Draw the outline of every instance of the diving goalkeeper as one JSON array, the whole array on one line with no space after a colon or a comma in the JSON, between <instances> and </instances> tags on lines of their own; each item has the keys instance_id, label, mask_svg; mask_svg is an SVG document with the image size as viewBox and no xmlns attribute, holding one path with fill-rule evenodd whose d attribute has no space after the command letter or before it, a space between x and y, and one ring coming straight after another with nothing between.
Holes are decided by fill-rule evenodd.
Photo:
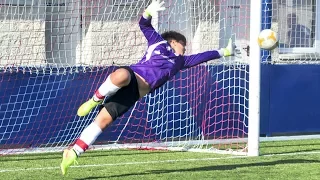
<instances>
[{"instance_id":1,"label":"diving goalkeeper","mask_svg":"<svg viewBox=\"0 0 320 180\"><path fill-rule=\"evenodd\" d=\"M169 31L159 35L151 25L151 19L157 12L165 10L164 3L159 0L153 0L151 4L145 10L139 22L140 28L148 42L148 46L147 51L139 62L130 66L120 67L110 74L105 81L94 94L92 98L80 106L77 112L78 116L86 116L96 106L102 104L102 108L92 123L84 129L72 148L64 150L62 163L60 165L63 176L67 172L68 168L72 165L81 154L87 150L89 146L93 144L97 137L101 134L103 130L115 120L129 110L138 100L161 86L165 83L181 70L195 66L199 64L210 60L217 59L223 56L229 56L233 55L234 48L230 39L226 48L185 56L186 39L184 35L174 31ZM104 104L101 103L107 98Z\"/></svg>"}]
</instances>

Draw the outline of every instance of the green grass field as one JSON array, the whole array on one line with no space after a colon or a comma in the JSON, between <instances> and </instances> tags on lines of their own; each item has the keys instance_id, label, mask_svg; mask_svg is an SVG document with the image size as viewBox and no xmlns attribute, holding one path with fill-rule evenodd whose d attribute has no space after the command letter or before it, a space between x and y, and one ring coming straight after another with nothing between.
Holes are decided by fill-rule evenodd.
<instances>
[{"instance_id":1,"label":"green grass field","mask_svg":"<svg viewBox=\"0 0 320 180\"><path fill-rule=\"evenodd\" d=\"M148 179L184 179L182 180L190 179L194 180L203 179L246 179L253 180L264 179L287 180L300 179L316 180L320 179L320 139L315 140L284 141L274 142L265 142L261 143L261 156L257 157L252 157L221 155L205 153L182 152L160 151L134 151L130 150L104 151L90 151L82 155L78 160L79 164L71 168L67 176L63 177L60 172L59 166L62 153L31 154L15 156L4 156L0 157L0 180L15 179L30 179L34 180L39 179L49 180L54 179L126 179L130 180L135 179L143 180Z\"/></svg>"}]
</instances>

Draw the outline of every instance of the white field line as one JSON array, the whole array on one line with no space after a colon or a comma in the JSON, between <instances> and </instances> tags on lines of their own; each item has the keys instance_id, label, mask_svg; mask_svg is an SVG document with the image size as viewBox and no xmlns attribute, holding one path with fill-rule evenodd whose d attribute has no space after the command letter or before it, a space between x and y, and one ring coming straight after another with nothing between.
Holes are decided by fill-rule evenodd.
<instances>
[{"instance_id":1,"label":"white field line","mask_svg":"<svg viewBox=\"0 0 320 180\"><path fill-rule=\"evenodd\" d=\"M201 161L221 160L228 159L232 159L251 158L248 156L229 156L229 157L209 158L190 159L170 160L151 161L131 162L118 163L100 164L91 164L85 165L71 166L71 168L82 168L95 167L114 166L132 165L149 164L168 163L184 162ZM61 169L58 165L54 167L50 167L30 168L22 168L4 169L0 169L0 173L10 172L25 171L47 170L57 169ZM316 154L320 154L320 151L315 151L311 152L303 152L291 153L275 154L263 155L259 157L281 156L300 155Z\"/></svg>"}]
</instances>

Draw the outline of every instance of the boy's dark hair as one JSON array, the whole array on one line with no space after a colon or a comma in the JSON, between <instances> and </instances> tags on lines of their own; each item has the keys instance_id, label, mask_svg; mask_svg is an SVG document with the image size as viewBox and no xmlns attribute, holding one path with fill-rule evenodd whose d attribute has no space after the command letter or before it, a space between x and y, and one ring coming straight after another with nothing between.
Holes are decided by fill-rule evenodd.
<instances>
[{"instance_id":1,"label":"boy's dark hair","mask_svg":"<svg viewBox=\"0 0 320 180\"><path fill-rule=\"evenodd\" d=\"M169 42L172 40L181 41L186 45L187 41L186 43L186 37L180 33L175 31L168 31L161 34L161 35L163 39Z\"/></svg>"}]
</instances>

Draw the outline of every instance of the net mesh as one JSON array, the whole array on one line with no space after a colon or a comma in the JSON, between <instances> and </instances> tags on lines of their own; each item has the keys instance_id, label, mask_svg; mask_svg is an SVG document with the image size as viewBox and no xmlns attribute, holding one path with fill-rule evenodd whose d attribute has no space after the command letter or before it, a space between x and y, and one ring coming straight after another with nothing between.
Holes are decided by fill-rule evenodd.
<instances>
[{"instance_id":1,"label":"net mesh","mask_svg":"<svg viewBox=\"0 0 320 180\"><path fill-rule=\"evenodd\" d=\"M76 112L79 105L92 96L96 89L117 66L135 63L142 57L146 49L146 41L138 26L138 21L143 11L151 1L135 0L109 0L105 1L79 0L34 1L2 0L0 8L0 83L0 154L20 153L46 151L57 151L73 143L87 125L91 123L97 113L97 108L85 117L77 117ZM245 152L248 123L248 60L245 56L237 59L227 58L217 60L182 71L162 87L143 98L129 111L113 123L98 139L94 147L115 148L125 147L144 148L179 148L197 151L214 151ZM167 30L176 30L182 32L188 39L187 54L224 47L230 37L234 38L237 44L243 49L247 48L249 36L250 0L242 0L236 2L232 0L210 1L166 0L166 10L153 19L153 25L160 32Z\"/></svg>"},{"instance_id":2,"label":"net mesh","mask_svg":"<svg viewBox=\"0 0 320 180\"><path fill-rule=\"evenodd\" d=\"M320 32L317 29L317 13L319 9L319 3L314 0L277 0L269 3L272 5L272 17L271 28L277 32L279 37L279 48L277 48L273 51L271 61L275 63L294 64L319 64L319 47L317 38L318 36L316 32Z\"/></svg>"}]
</instances>

